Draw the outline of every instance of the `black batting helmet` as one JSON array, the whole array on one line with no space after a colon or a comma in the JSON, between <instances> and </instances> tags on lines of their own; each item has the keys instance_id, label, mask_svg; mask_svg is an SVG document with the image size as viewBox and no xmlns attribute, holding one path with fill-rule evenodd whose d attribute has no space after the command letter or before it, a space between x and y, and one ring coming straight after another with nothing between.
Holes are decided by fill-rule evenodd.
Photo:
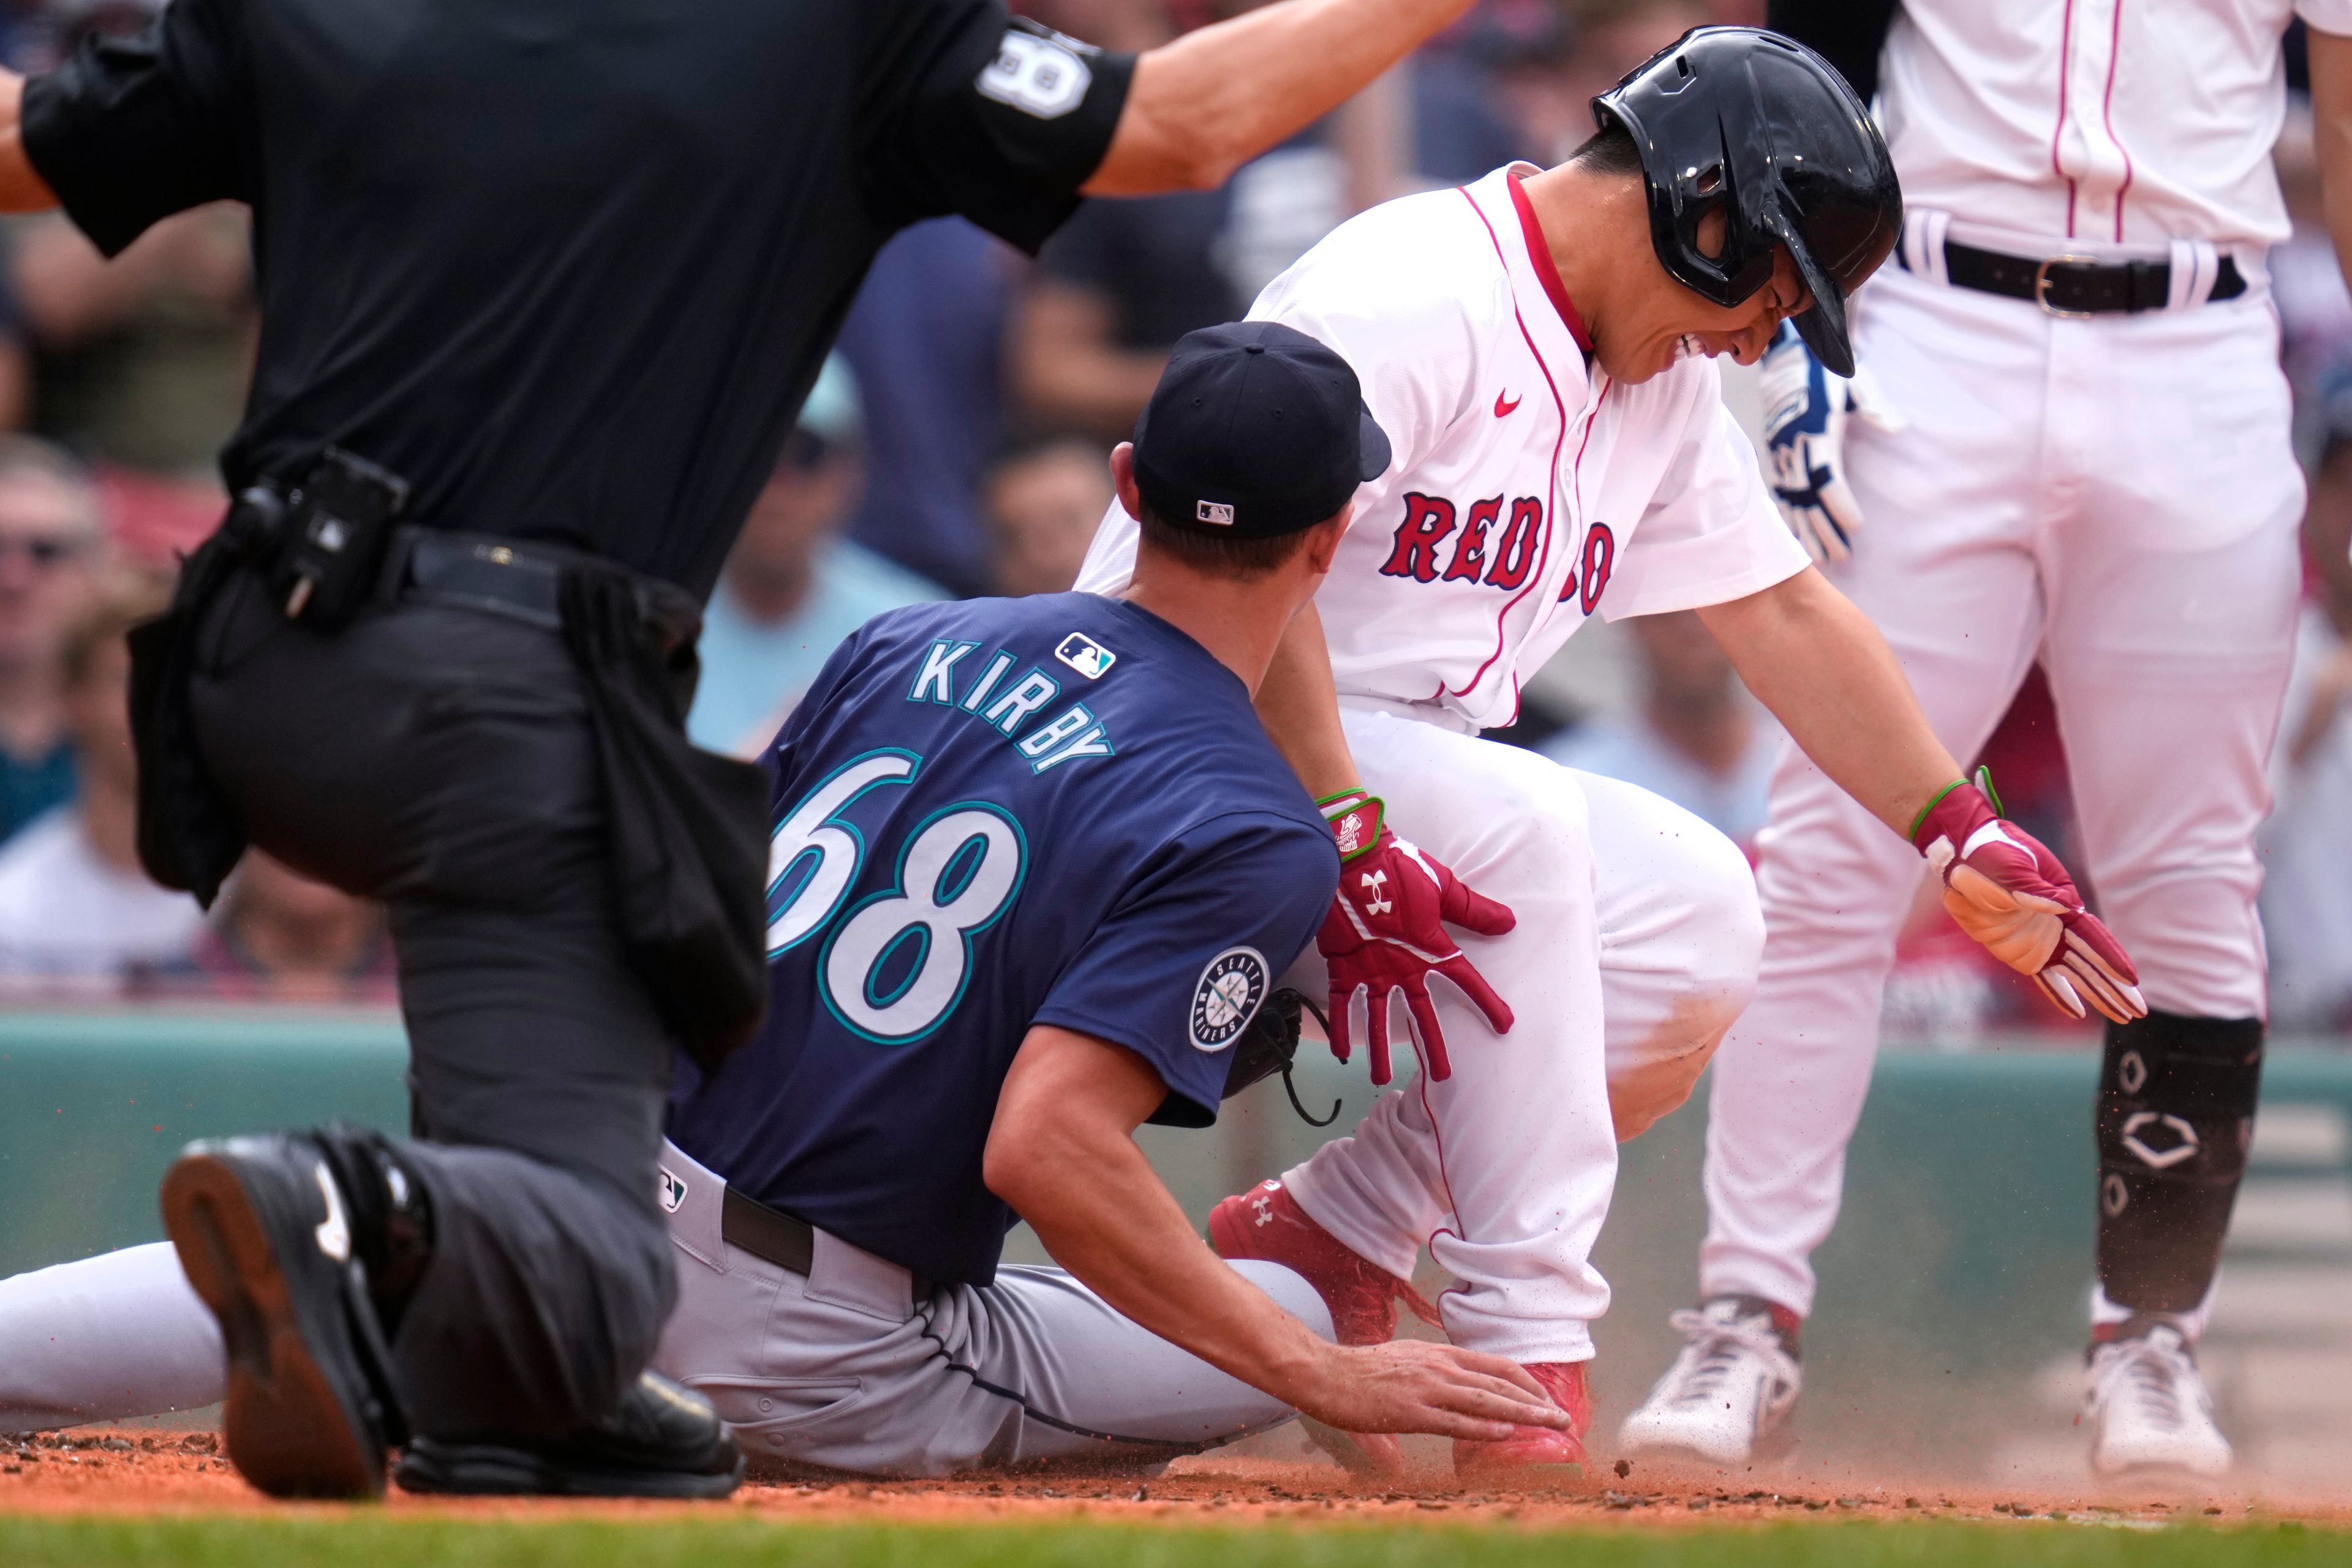
<instances>
[{"instance_id":1,"label":"black batting helmet","mask_svg":"<svg viewBox=\"0 0 2352 1568\"><path fill-rule=\"evenodd\" d=\"M1722 306L1738 305L1768 284L1775 243L1786 246L1814 301L1795 325L1827 369L1845 376L1854 369L1845 312L1845 298L1885 259L1900 235L1902 206L1898 182L1885 142L1852 88L1820 55L1780 35L1751 27L1713 26L1694 29L1592 101L1598 126L1621 125L1633 138L1644 173L1654 250L1670 276ZM1719 206L1727 220L1720 251L1710 258L1696 244L1700 220Z\"/></svg>"}]
</instances>

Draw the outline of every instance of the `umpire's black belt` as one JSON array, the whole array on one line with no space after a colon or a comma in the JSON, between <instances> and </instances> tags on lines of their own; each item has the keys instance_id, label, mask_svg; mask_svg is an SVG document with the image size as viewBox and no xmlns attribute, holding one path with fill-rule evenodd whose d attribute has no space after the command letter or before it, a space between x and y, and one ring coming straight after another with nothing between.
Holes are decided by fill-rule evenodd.
<instances>
[{"instance_id":1,"label":"umpire's black belt","mask_svg":"<svg viewBox=\"0 0 2352 1568\"><path fill-rule=\"evenodd\" d=\"M2169 305L2173 268L2168 261L2102 262L2087 257L2021 258L1947 240L1944 245L1947 279L1953 286L2029 300L2053 316L2074 317L2162 310ZM2231 257L2221 255L2207 300L2219 301L2242 296L2248 286Z\"/></svg>"},{"instance_id":2,"label":"umpire's black belt","mask_svg":"<svg viewBox=\"0 0 2352 1568\"><path fill-rule=\"evenodd\" d=\"M804 1278L813 1268L814 1230L807 1223L728 1186L724 1190L720 1220L721 1238L729 1245Z\"/></svg>"},{"instance_id":3,"label":"umpire's black belt","mask_svg":"<svg viewBox=\"0 0 2352 1568\"><path fill-rule=\"evenodd\" d=\"M484 537L418 529L401 530L405 559L398 563L392 595L401 600L467 607L522 620L553 630L562 626L558 584L567 552Z\"/></svg>"}]
</instances>

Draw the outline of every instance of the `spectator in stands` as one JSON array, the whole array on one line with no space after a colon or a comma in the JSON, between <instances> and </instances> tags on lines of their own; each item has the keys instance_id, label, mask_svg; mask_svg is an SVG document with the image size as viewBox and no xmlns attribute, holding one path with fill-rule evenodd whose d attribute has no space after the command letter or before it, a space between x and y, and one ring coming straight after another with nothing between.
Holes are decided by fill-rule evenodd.
<instances>
[{"instance_id":1,"label":"spectator in stands","mask_svg":"<svg viewBox=\"0 0 2352 1568\"><path fill-rule=\"evenodd\" d=\"M856 543L961 595L993 592L992 542L982 513L981 489L1003 426L1003 342L1020 258L1006 246L961 217L918 224L896 236L877 256L845 321L836 350L855 374L861 395L867 461L864 492L845 531Z\"/></svg>"},{"instance_id":2,"label":"spectator in stands","mask_svg":"<svg viewBox=\"0 0 2352 1568\"><path fill-rule=\"evenodd\" d=\"M1547 166L1564 161L1594 130L1589 100L1577 99L1570 73L1579 37L1562 5L1554 0L1488 0L1441 38L1478 69L1502 114L1519 156Z\"/></svg>"},{"instance_id":3,"label":"spectator in stands","mask_svg":"<svg viewBox=\"0 0 2352 1568\"><path fill-rule=\"evenodd\" d=\"M31 437L0 435L0 838L5 838L73 794L73 768L60 663L68 630L85 609L103 552L104 534L95 491L86 473L61 451Z\"/></svg>"},{"instance_id":4,"label":"spectator in stands","mask_svg":"<svg viewBox=\"0 0 2352 1568\"><path fill-rule=\"evenodd\" d=\"M266 853L249 848L225 889L210 922L200 927L186 954L178 958L133 969L131 989L149 1000L203 999L307 1005L389 1004L395 996L394 959L381 907L300 875Z\"/></svg>"},{"instance_id":5,"label":"spectator in stands","mask_svg":"<svg viewBox=\"0 0 2352 1568\"><path fill-rule=\"evenodd\" d=\"M88 453L97 462L193 482L210 482L215 456L232 433L244 406L256 321L249 268L249 220L244 207L222 203L159 222L118 258L107 261L63 215L48 214L16 226L12 278L34 353L33 427Z\"/></svg>"},{"instance_id":6,"label":"spectator in stands","mask_svg":"<svg viewBox=\"0 0 2352 1568\"><path fill-rule=\"evenodd\" d=\"M1753 854L1755 836L1767 819L1767 789L1782 741L1780 731L1753 704L1718 645L1692 611L1636 617L1631 622L1641 668L1643 695L1640 709L1625 718L1591 721L1545 745L1544 752L1568 766L1634 784L1690 810Z\"/></svg>"},{"instance_id":7,"label":"spectator in stands","mask_svg":"<svg viewBox=\"0 0 2352 1568\"><path fill-rule=\"evenodd\" d=\"M2265 861L2260 906L2268 952L2273 1023L2287 1028L2352 1028L2352 587L2347 544L2352 542L2352 301L2328 241L2308 106L2294 100L2273 156L2296 234L2271 250L2267 262L2282 326L2283 359L2295 398L2297 447L2311 473L2304 530L2305 593L2282 720L2269 768L2273 808L2258 838Z\"/></svg>"},{"instance_id":8,"label":"spectator in stands","mask_svg":"<svg viewBox=\"0 0 2352 1568\"><path fill-rule=\"evenodd\" d=\"M2312 389L2316 399L2337 404L2312 483L2305 523L2307 590L2279 734L2272 757L2273 811L2259 837L2266 864L2260 904L2268 951L2273 1022L2284 1027L2340 1029L2352 1026L2352 567L2346 555L2352 540L2352 385L2332 399L2335 382L2352 383L2352 363Z\"/></svg>"},{"instance_id":9,"label":"spectator in stands","mask_svg":"<svg viewBox=\"0 0 2352 1568\"><path fill-rule=\"evenodd\" d=\"M1580 0L1572 6L1577 23L1573 47L1560 66L1560 93L1582 117L1577 141L1591 132L1591 99L1612 87L1624 75L1694 27L1720 23L1762 25L1762 16L1740 13L1753 9L1708 0Z\"/></svg>"},{"instance_id":10,"label":"spectator in stands","mask_svg":"<svg viewBox=\"0 0 2352 1568\"><path fill-rule=\"evenodd\" d=\"M688 727L693 741L706 748L748 755L757 753L840 641L874 615L910 603L944 597L939 588L839 536L861 486L864 465L857 393L854 377L837 355L828 360L788 439L772 477L754 503L707 607L700 643L701 679Z\"/></svg>"},{"instance_id":11,"label":"spectator in stands","mask_svg":"<svg viewBox=\"0 0 2352 1568\"><path fill-rule=\"evenodd\" d=\"M214 463L243 411L257 322L250 271L249 214L243 205L223 202L175 216L155 225L120 257L108 261L61 213L28 218L11 226L9 281L32 352L31 426L89 458L99 467L193 488L215 522L219 514ZM163 0L47 0L37 10L33 29L11 40L24 67L39 69L70 54L91 34L120 37L142 32L163 7Z\"/></svg>"},{"instance_id":12,"label":"spectator in stands","mask_svg":"<svg viewBox=\"0 0 2352 1568\"><path fill-rule=\"evenodd\" d=\"M8 987L108 992L118 989L131 966L173 960L185 953L204 923L194 900L154 885L140 868L135 847L136 776L127 710L129 660L123 635L134 623L162 612L169 592L152 578L125 575L103 584L65 639L62 657L65 721L78 756L78 784L72 800L42 815L0 850L0 972Z\"/></svg>"},{"instance_id":13,"label":"spectator in stands","mask_svg":"<svg viewBox=\"0 0 2352 1568\"><path fill-rule=\"evenodd\" d=\"M991 519L1000 549L995 571L1003 594L1013 595L1065 592L1073 585L1093 537L1113 497L1106 448L1083 439L1065 437L1045 441L1008 453L992 471L987 489Z\"/></svg>"},{"instance_id":14,"label":"spectator in stands","mask_svg":"<svg viewBox=\"0 0 2352 1568\"><path fill-rule=\"evenodd\" d=\"M1382 81L1302 135L1245 164L1220 189L1088 203L1040 254L1038 269L1014 311L1010 353L1012 387L1034 424L1045 429L1082 431L1109 443L1127 439L1175 341L1190 331L1241 317L1264 286L1353 212L1409 190L1475 179L1516 156L1519 142L1496 109L1491 83L1470 56L1427 49L1406 63L1403 82ZM1253 0L1213 0L1202 21L1252 9Z\"/></svg>"}]
</instances>

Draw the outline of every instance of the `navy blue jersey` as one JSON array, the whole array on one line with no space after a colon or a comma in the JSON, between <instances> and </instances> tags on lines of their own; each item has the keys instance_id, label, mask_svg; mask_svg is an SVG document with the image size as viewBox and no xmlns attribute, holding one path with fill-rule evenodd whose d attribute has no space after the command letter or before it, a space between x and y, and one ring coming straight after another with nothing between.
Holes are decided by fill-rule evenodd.
<instances>
[{"instance_id":1,"label":"navy blue jersey","mask_svg":"<svg viewBox=\"0 0 2352 1568\"><path fill-rule=\"evenodd\" d=\"M671 1137L737 1188L936 1282L987 1282L1015 1215L982 1184L982 1157L1003 1078L1032 1024L1057 1025L1129 1047L1152 1066L1170 1093L1159 1119L1201 1127L1214 1121L1233 1042L1314 931L1337 886L1337 853L1318 812L1261 729L1243 683L1189 637L1138 606L1087 594L908 607L877 617L842 645L777 739L769 904L772 1006L761 1034L707 1079L688 1075L673 1098Z\"/></svg>"}]
</instances>

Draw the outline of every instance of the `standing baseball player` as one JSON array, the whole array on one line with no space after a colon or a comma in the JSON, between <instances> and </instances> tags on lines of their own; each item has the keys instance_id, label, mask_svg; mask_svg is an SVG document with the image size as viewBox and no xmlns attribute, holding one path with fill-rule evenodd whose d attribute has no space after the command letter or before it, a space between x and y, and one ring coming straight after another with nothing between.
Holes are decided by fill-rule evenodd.
<instances>
[{"instance_id":1,"label":"standing baseball player","mask_svg":"<svg viewBox=\"0 0 2352 1568\"><path fill-rule=\"evenodd\" d=\"M2289 229L2269 158L2284 111L2281 35L2296 14L2307 19L2329 197L2346 200L2352 45L2345 0L1927 1L1837 5L1787 0L1775 22L1824 51L1878 105L1909 202L1898 258L1860 300L1856 382L1800 341L1783 338L1764 360L1775 500L1828 574L1883 628L1941 740L1964 757L1979 750L2037 658L2055 694L2087 858L2104 910L2142 965L2150 1014L2108 1024L2097 1101L2096 1279L2086 1384L2093 1467L2104 1475L2148 1466L2217 1475L2231 1462L2194 1359L2255 1109L2266 1000L2253 834L2267 807L2263 772L2291 657L2302 493L2263 258ZM1674 1317L1688 1344L1623 1429L1624 1447L1742 1464L1787 1416L1800 1387L1798 1326L1814 1303L1810 1257L1837 1216L1845 1145L1865 1097L1894 938L1918 872L1811 758L1790 753L1775 778L1759 876L1768 935L1759 994L1721 1051L1711 1097L1699 1307Z\"/></svg>"},{"instance_id":2,"label":"standing baseball player","mask_svg":"<svg viewBox=\"0 0 2352 1568\"><path fill-rule=\"evenodd\" d=\"M1566 1418L1510 1360L1425 1343L1335 1347L1317 1291L1274 1263L1220 1264L1194 1233L1130 1136L1140 1122L1210 1125L1280 971L1309 941L1337 879L1333 837L1249 705L1286 626L1329 568L1360 480L1389 461L1349 368L1330 350L1279 325L1250 324L1196 332L1179 345L1132 447L1113 460L1121 500L1146 521L1137 574L1120 601L1076 593L918 608L877 617L839 648L771 749L770 1019L751 1046L677 1089L657 1185L683 1286L655 1363L709 1398L754 1457L875 1474L930 1475L1055 1459L1154 1463L1286 1420L1297 1407L1331 1425L1490 1437ZM151 1246L0 1282L0 1428L148 1411L219 1395L219 1342L168 1248ZM410 1443L396 1473L408 1489L621 1489L630 1452L612 1445L562 1468L487 1443L425 1435ZM1067 1268L1000 1268L1003 1237L1024 1216ZM1207 497L1229 521L1194 521Z\"/></svg>"},{"instance_id":3,"label":"standing baseball player","mask_svg":"<svg viewBox=\"0 0 2352 1568\"><path fill-rule=\"evenodd\" d=\"M389 903L413 1059L415 1142L317 1131L193 1148L165 1178L165 1224L227 1333L226 1448L243 1475L272 1494L370 1495L402 1431L511 1447L509 1471L652 1489L726 1490L737 1459L707 1405L641 1375L677 1289L653 1179L675 1048L712 1066L755 1028L767 989L760 942L761 779L685 742L700 604L869 263L895 230L955 212L1033 251L1087 194L1134 194L1215 182L1351 94L1463 9L1465 0L1285 0L1137 57L1102 52L1010 18L1000 0L173 0L137 38L100 37L30 81L0 72L0 209L63 209L109 255L170 214L220 199L251 205L261 321L249 406L222 463L236 508L188 564L171 616L132 635L142 858L159 880L209 900L248 840L319 879Z\"/></svg>"},{"instance_id":4,"label":"standing baseball player","mask_svg":"<svg viewBox=\"0 0 2352 1568\"><path fill-rule=\"evenodd\" d=\"M1322 1290L1342 1343L1386 1341L1421 1244L1456 1279L1441 1313L1453 1342L1523 1363L1573 1422L1454 1445L1457 1472L1486 1479L1580 1463L1589 1411L1582 1370L1609 1291L1589 1259L1613 1184L1617 1144L1677 1104L1751 991L1762 933L1746 860L1722 835L1663 800L1475 735L1513 717L1519 671L1539 665L1586 619L1698 608L1754 691L1872 817L1917 843L1965 897L1969 929L2061 996L2129 1016L2132 972L2051 857L1999 816L1935 739L1881 638L1816 571L1778 520L1748 446L1722 407L1715 353L1753 363L1788 318L1832 364L1848 363L1844 299L1894 246L1901 202L1885 148L1850 90L1819 58L1761 30L1714 27L1691 33L1594 103L1601 132L1559 169L1507 166L1468 186L1391 202L1340 227L1266 289L1252 310L1330 344L1355 364L1395 459L1357 495L1355 524L1258 698L1269 730L1334 819L1344 858L1340 889L1298 983L1329 988L1334 1045L1344 1057L1363 1029L1375 1083L1387 1080L1392 1022L1409 1018L1422 1072L1303 1165L1217 1206L1210 1237L1222 1255L1286 1262ZM1109 589L1128 577L1136 530L1116 512L1098 535L1082 584ZM1335 1442L1352 1463L1393 1467L1392 1440ZM1400 834L1406 833L1511 912L1509 924Z\"/></svg>"}]
</instances>

